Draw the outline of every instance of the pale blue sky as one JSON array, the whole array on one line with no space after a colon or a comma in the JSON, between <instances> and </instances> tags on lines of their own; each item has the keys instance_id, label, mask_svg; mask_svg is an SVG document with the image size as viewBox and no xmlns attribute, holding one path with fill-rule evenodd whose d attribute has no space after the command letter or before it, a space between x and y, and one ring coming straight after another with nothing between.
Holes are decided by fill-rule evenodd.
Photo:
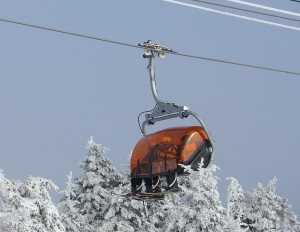
<instances>
[{"instance_id":1,"label":"pale blue sky","mask_svg":"<svg viewBox=\"0 0 300 232\"><path fill-rule=\"evenodd\" d=\"M51 179L62 189L70 171L77 177L81 174L79 163L85 152L86 141L93 135L95 142L111 148L107 155L114 163L118 170L125 169L122 165L127 163L128 154L141 136L137 122L139 112L152 108L154 104L150 88L146 60L142 58L142 50L74 37L0 22L1 41L0 46L0 108L0 165L7 177L24 180L28 175L39 176ZM276 175L278 181L277 194L289 199L294 211L300 216L299 154L300 78L290 75L251 69L169 55L165 60L155 60L159 93L162 99L186 105L199 114L206 123L216 142L215 162L221 169L217 174L220 178L220 191L224 198L228 182L225 178L232 176L238 179L245 190L251 191L260 182L265 184ZM0 18L19 21L135 44L149 39L180 52L247 63L299 71L300 49L300 32L256 23L171 4L159 0L153 1L130 0L126 1L30 0L24 1L0 0ZM300 4L286 0L273 1L265 0L255 2L300 13ZM155 126L152 131L168 126L196 124L193 119L175 120ZM297 26L300 24L271 19L276 22Z\"/></svg>"}]
</instances>

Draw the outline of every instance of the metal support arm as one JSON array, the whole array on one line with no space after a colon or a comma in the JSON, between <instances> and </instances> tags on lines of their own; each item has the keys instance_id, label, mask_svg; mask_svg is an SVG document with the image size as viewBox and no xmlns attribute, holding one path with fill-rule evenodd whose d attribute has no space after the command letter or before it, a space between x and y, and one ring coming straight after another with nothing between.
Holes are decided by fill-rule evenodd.
<instances>
[{"instance_id":1,"label":"metal support arm","mask_svg":"<svg viewBox=\"0 0 300 232\"><path fill-rule=\"evenodd\" d=\"M159 121L165 120L178 117L181 118L187 118L190 114L198 121L206 133L209 141L210 141L210 146L211 158L214 159L214 142L211 136L204 123L199 116L195 113L189 110L188 106L179 106L174 103L166 102L161 101L159 97L156 85L155 73L154 60L156 55L161 58L165 58L165 53L175 53L172 50L160 45L154 44L150 41L138 45L145 48L144 57L149 59L149 63L148 68L149 71L151 88L153 96L156 102L156 106L153 111L145 115L145 120L142 125L142 131L143 135L146 135L146 125L152 125Z\"/></svg>"},{"instance_id":2,"label":"metal support arm","mask_svg":"<svg viewBox=\"0 0 300 232\"><path fill-rule=\"evenodd\" d=\"M178 117L182 118L187 117L185 114L189 108L186 106L179 106L174 103L166 102L161 101L158 96L158 91L157 91L155 75L154 61L155 57L154 54L150 54L152 55L148 57L149 59L149 63L148 68L150 76L150 81L152 93L154 98L156 102L156 106L154 110L150 113L146 115L146 120L143 124L142 130L144 135L146 134L145 127L145 125L152 125L156 123L158 121L166 120L171 118Z\"/></svg>"}]
</instances>

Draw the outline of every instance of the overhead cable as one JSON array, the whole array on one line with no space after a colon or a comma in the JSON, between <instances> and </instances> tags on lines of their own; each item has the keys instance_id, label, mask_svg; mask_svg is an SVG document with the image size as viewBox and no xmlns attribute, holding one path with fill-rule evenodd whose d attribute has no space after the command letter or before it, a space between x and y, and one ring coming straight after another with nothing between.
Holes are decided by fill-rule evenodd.
<instances>
[{"instance_id":1,"label":"overhead cable","mask_svg":"<svg viewBox=\"0 0 300 232\"><path fill-rule=\"evenodd\" d=\"M21 22L14 21L1 18L0 17L0 21L9 23L16 24L28 27L40 29L55 32L70 35L85 38L95 40L112 43L115 44L131 47L139 48L139 46L138 45L134 45L117 41L110 40L97 37L90 36L76 33L70 32L52 28L46 27L30 24L25 23Z\"/></svg>"},{"instance_id":2,"label":"overhead cable","mask_svg":"<svg viewBox=\"0 0 300 232\"><path fill-rule=\"evenodd\" d=\"M276 72L289 74L296 75L300 75L300 73L298 72L294 72L286 70L284 70L273 68L266 67L255 65L253 65L241 63L225 60L218 59L205 57L197 56L188 54L178 53L173 54L175 55L182 56L196 59L200 59L204 60L211 61L215 62L228 64L241 66L245 67L258 69L270 71ZM169 53L172 54L174 53Z\"/></svg>"},{"instance_id":3,"label":"overhead cable","mask_svg":"<svg viewBox=\"0 0 300 232\"><path fill-rule=\"evenodd\" d=\"M226 8L230 9L237 10L245 12L257 14L266 16L278 18L293 21L300 22L300 19L298 19L282 16L268 13L252 10L247 9L243 8L236 7L222 4L212 2L204 0L191 0L193 1L202 3L215 6Z\"/></svg>"},{"instance_id":4,"label":"overhead cable","mask_svg":"<svg viewBox=\"0 0 300 232\"><path fill-rule=\"evenodd\" d=\"M0 18L0 21L19 25L34 28L53 32L60 33L73 36L100 41L124 46L141 49L144 49L144 47L137 45L135 45L118 41L91 36L86 35L57 29L46 27L31 24L15 21ZM176 52L171 52L165 51L165 53L168 53L174 55L196 59L204 60L208 61L221 63L239 66L257 69L270 71L282 73L295 75L300 76L300 72L294 72L292 71L273 68L261 66L242 63L231 61L220 59L205 57L194 55Z\"/></svg>"},{"instance_id":5,"label":"overhead cable","mask_svg":"<svg viewBox=\"0 0 300 232\"><path fill-rule=\"evenodd\" d=\"M201 10L208 11L214 13L225 15L233 17L238 18L245 20L251 21L264 24L275 26L284 28L297 31L300 31L300 28L283 24L273 22L259 19L241 15L231 13L223 11L213 9L196 5L191 4L179 1L173 0L161 0L163 1L175 4L189 7L194 8Z\"/></svg>"},{"instance_id":6,"label":"overhead cable","mask_svg":"<svg viewBox=\"0 0 300 232\"><path fill-rule=\"evenodd\" d=\"M300 17L300 14L298 13L293 12L272 7L267 6L253 3L240 0L227 0L227 1L240 4L249 6L262 9L271 11L294 16Z\"/></svg>"},{"instance_id":7,"label":"overhead cable","mask_svg":"<svg viewBox=\"0 0 300 232\"><path fill-rule=\"evenodd\" d=\"M300 1L298 0L289 0L292 1L300 3Z\"/></svg>"}]
</instances>

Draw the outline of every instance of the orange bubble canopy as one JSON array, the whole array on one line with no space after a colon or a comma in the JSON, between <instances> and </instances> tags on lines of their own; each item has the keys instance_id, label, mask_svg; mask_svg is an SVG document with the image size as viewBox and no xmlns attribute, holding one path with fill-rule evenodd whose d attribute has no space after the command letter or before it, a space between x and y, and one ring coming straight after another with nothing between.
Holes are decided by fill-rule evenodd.
<instances>
[{"instance_id":1,"label":"orange bubble canopy","mask_svg":"<svg viewBox=\"0 0 300 232\"><path fill-rule=\"evenodd\" d=\"M177 172L182 169L178 164L183 164L190 165L195 159L199 160L199 154L203 156L203 152L204 147L207 147L208 138L203 128L199 126L190 126L188 127L178 127L165 129L143 137L139 141L136 145L133 151L130 164L131 171L131 175L135 177L148 177L160 175L166 175L173 172Z\"/></svg>"}]
</instances>

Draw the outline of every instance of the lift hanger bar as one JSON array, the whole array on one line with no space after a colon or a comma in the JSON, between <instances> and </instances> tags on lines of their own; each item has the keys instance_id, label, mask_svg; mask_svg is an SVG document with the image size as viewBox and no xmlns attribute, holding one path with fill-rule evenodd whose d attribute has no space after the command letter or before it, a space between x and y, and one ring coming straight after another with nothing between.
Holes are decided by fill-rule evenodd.
<instances>
[{"instance_id":1,"label":"lift hanger bar","mask_svg":"<svg viewBox=\"0 0 300 232\"><path fill-rule=\"evenodd\" d=\"M175 52L173 50L169 49L164 46L152 43L153 41L149 40L141 44L138 45L145 48L143 57L149 59L149 63L148 67L147 67L149 71L151 88L153 96L156 102L156 107L149 113L145 114L145 120L142 125L142 131L143 135L146 135L146 125L154 125L156 122L166 120L173 118L186 118L191 115L198 121L205 131L207 135L210 145L211 158L213 161L214 155L214 142L210 133L206 127L204 123L198 115L192 111L189 111L189 107L176 105L175 103L165 102L159 99L157 88L156 85L155 73L154 60L156 56L161 58L165 58L165 51L171 52Z\"/></svg>"}]
</instances>

